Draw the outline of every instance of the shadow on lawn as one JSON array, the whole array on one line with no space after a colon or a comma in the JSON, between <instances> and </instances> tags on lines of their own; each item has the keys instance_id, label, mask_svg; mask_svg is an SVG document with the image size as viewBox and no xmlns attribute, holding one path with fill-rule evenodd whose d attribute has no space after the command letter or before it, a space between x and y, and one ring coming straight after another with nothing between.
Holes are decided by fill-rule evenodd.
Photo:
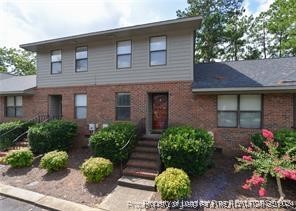
<instances>
[{"instance_id":1,"label":"shadow on lawn","mask_svg":"<svg viewBox=\"0 0 296 211\"><path fill-rule=\"evenodd\" d=\"M86 188L91 194L99 196L105 196L109 194L114 190L117 185L117 182L113 182L116 181L120 178L120 168L119 166L115 166L113 171L112 174L107 177L102 181L99 183L92 183L86 182L85 185Z\"/></svg>"},{"instance_id":2,"label":"shadow on lawn","mask_svg":"<svg viewBox=\"0 0 296 211\"><path fill-rule=\"evenodd\" d=\"M76 169L79 170L80 168L80 167L85 160L90 158L92 155L91 150L88 148L79 148L77 149L72 149L68 152L69 158L68 164L68 168Z\"/></svg>"},{"instance_id":3,"label":"shadow on lawn","mask_svg":"<svg viewBox=\"0 0 296 211\"><path fill-rule=\"evenodd\" d=\"M33 166L30 167L16 168L9 167L6 172L3 172L2 175L4 176L8 176L10 177L19 176L25 175L29 172L35 167Z\"/></svg>"}]
</instances>

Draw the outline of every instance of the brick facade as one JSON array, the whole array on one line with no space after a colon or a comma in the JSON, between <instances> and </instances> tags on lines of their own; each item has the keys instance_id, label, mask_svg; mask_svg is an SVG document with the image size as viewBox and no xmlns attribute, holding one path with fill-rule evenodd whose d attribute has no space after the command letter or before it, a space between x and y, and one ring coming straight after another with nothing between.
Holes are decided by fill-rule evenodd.
<instances>
[{"instance_id":1,"label":"brick facade","mask_svg":"<svg viewBox=\"0 0 296 211\"><path fill-rule=\"evenodd\" d=\"M169 93L169 124L187 124L196 127L204 128L213 132L215 136L216 146L223 148L223 152L232 154L239 150L238 144L249 144L249 135L260 130L256 129L227 128L217 128L217 95L198 95L191 92L191 81L180 81L178 82L148 83L140 84L112 85L104 85L54 88L39 88L35 90L35 95L31 96L23 96L24 119L28 119L38 114L47 113L49 104L48 101L50 95L62 95L62 111L64 119L74 120L74 98L75 94L86 93L88 99L87 120L76 120L81 128L81 133L87 130L87 123L97 123L100 125L105 122L110 122L115 121L115 98L117 92L129 92L131 95L131 121L138 123L139 121L144 122L147 117L148 93L159 92L165 92ZM281 128L291 128L293 124L293 94L263 94L263 127L274 130ZM4 101L4 97L0 97L0 110L4 111ZM1 112L0 117L0 121L10 120L4 117L4 112Z\"/></svg>"}]
</instances>

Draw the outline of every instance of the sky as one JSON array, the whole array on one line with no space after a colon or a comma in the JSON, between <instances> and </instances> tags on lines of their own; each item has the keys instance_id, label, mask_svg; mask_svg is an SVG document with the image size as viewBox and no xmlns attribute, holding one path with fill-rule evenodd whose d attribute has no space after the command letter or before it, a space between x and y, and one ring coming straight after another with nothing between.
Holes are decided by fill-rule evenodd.
<instances>
[{"instance_id":1,"label":"sky","mask_svg":"<svg viewBox=\"0 0 296 211\"><path fill-rule=\"evenodd\" d=\"M0 0L0 47L12 47L16 48L21 44L60 37L103 30L120 27L172 19L176 18L176 10L180 9L182 10L187 7L187 0ZM268 10L269 5L275 0L245 0L245 6L247 14L258 14L262 11Z\"/></svg>"}]
</instances>

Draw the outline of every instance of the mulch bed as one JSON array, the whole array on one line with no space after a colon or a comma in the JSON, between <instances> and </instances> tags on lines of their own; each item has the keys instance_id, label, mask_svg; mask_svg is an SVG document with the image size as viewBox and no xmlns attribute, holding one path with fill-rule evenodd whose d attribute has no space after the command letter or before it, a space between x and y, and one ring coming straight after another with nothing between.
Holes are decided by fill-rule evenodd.
<instances>
[{"instance_id":1,"label":"mulch bed","mask_svg":"<svg viewBox=\"0 0 296 211\"><path fill-rule=\"evenodd\" d=\"M96 184L92 183L86 183L84 177L79 170L79 166L92 155L88 148L80 148L78 149L74 149L69 152L69 159L68 168L60 171L48 174L45 170L38 168L40 158L35 160L32 167L26 168L14 169L7 166L0 166L0 181L5 184L30 190L44 194L72 201L90 206L94 206L102 201L117 185L117 181L120 177L120 168L115 166L112 174L110 175L100 183Z\"/></svg>"},{"instance_id":2,"label":"mulch bed","mask_svg":"<svg viewBox=\"0 0 296 211\"><path fill-rule=\"evenodd\" d=\"M246 179L250 177L252 173L250 172L244 172L234 173L234 165L237 161L232 157L228 157L220 153L216 153L213 158L214 166L207 171L204 175L200 176L191 177L192 194L189 200L193 201L200 200L219 200L223 201L234 200L251 200L255 199L259 200L266 199L278 200L279 198L276 182L271 177L268 181L268 184L266 188L268 197L263 198L259 198L258 195L257 189L250 191L242 189L241 187ZM286 181L282 182L284 192L286 196L285 199L295 201L296 203L296 181ZM160 194L156 193L152 200L159 201L161 200ZM199 210L209 210L205 208ZM263 209L266 210L273 210L271 209Z\"/></svg>"}]
</instances>

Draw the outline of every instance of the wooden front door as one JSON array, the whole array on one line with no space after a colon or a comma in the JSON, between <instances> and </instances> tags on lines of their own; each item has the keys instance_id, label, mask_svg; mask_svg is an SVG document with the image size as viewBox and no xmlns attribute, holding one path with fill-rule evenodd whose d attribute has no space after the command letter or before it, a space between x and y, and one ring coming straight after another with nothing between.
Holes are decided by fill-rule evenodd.
<instances>
[{"instance_id":1,"label":"wooden front door","mask_svg":"<svg viewBox=\"0 0 296 211\"><path fill-rule=\"evenodd\" d=\"M162 130L167 128L168 124L168 94L164 93L155 93L153 94L152 95L152 130L156 132L158 131L161 132Z\"/></svg>"}]
</instances>

